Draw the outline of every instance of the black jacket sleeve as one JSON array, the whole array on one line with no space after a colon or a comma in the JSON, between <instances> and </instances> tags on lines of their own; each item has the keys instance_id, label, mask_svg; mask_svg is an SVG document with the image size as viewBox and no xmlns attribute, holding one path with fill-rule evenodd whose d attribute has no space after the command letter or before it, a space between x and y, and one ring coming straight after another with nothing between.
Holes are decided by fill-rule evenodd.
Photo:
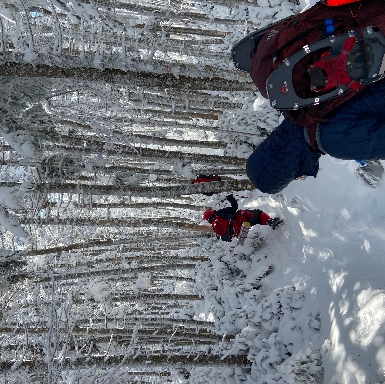
<instances>
[{"instance_id":1,"label":"black jacket sleeve","mask_svg":"<svg viewBox=\"0 0 385 384\"><path fill-rule=\"evenodd\" d=\"M231 207L229 207L223 208L217 211L215 215L218 216L224 217L226 215L230 214L235 215L238 209L238 204L236 200L233 196L234 195L229 195L225 198L231 203Z\"/></svg>"},{"instance_id":2,"label":"black jacket sleeve","mask_svg":"<svg viewBox=\"0 0 385 384\"><path fill-rule=\"evenodd\" d=\"M233 208L235 214L238 209L238 204L236 200L232 194L229 195L225 198L231 203L231 207Z\"/></svg>"}]
</instances>

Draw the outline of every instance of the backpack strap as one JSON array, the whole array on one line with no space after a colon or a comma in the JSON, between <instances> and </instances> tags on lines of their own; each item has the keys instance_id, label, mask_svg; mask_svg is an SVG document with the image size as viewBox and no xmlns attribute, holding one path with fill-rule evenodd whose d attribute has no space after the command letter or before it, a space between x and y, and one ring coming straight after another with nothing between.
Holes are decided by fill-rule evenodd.
<instances>
[{"instance_id":1,"label":"backpack strap","mask_svg":"<svg viewBox=\"0 0 385 384\"><path fill-rule=\"evenodd\" d=\"M229 224L227 228L226 233L225 235L228 236L232 237L233 235L234 237L234 229L233 225L231 221L229 221Z\"/></svg>"},{"instance_id":2,"label":"backpack strap","mask_svg":"<svg viewBox=\"0 0 385 384\"><path fill-rule=\"evenodd\" d=\"M308 143L314 152L315 152L320 155L325 155L326 153L321 150L319 146L317 141L318 137L318 123L314 123L309 125L305 127L305 138Z\"/></svg>"}]
</instances>

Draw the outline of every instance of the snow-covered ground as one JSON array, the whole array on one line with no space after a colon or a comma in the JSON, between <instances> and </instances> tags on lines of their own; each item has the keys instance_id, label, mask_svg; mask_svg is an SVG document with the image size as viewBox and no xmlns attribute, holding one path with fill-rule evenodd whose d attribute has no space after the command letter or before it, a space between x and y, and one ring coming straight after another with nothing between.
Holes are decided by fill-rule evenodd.
<instances>
[{"instance_id":1,"label":"snow-covered ground","mask_svg":"<svg viewBox=\"0 0 385 384\"><path fill-rule=\"evenodd\" d=\"M285 219L285 226L272 232L270 227L253 227L244 247L229 247L221 257L221 262L233 254L235 262L243 252L250 255L251 264L244 268L247 277L241 277L242 283L251 282L260 272L261 265L271 265L274 271L261 280L261 289L266 297L263 304L260 297L256 297L254 308L248 297L251 291L243 286L245 292L236 306L230 297L235 291L235 286L222 295L222 302L227 300L233 312L227 308L220 323L222 331L226 330L225 322L237 324L238 329L244 328L238 337L246 336L242 341L250 347L256 346L254 359L255 379L249 382L263 383L286 382L290 383L309 382L309 377L301 382L289 373L293 371L287 364L293 359L300 360L301 353L322 353L323 374L318 379L324 383L345 384L363 384L384 382L385 366L385 182L381 180L375 189L369 186L354 173L358 167L357 162L337 160L324 155L320 162L321 169L317 177L294 181L280 195L268 196L256 191L248 198L240 199L240 206L261 208L273 216L278 215ZM266 239L260 250L252 250L253 239L258 231ZM285 313L285 300L276 297L288 291L292 304ZM273 357L273 345L281 347L280 358ZM263 344L256 339L261 331L264 337ZM287 360L282 348L292 356ZM249 359L253 360L252 348L249 352ZM292 286L298 296L293 298ZM255 331L253 336L247 337L251 330ZM220 287L226 291L226 282ZM269 361L269 366L264 365L264 361Z\"/></svg>"},{"instance_id":2,"label":"snow-covered ground","mask_svg":"<svg viewBox=\"0 0 385 384\"><path fill-rule=\"evenodd\" d=\"M280 232L270 234L266 251L275 267L274 272L268 278L270 287L280 287L284 282L293 284L304 293L305 303L302 309L303 314L319 312L321 323L320 333L310 340L303 340L303 349L306 342L311 342L316 348L323 347L324 383L370 383L384 378L385 366L385 215L384 183L380 183L377 188L372 188L356 177L357 162L332 159L329 155L321 158L321 170L317 178L309 178L305 181L296 181L283 191L284 201L282 208L287 226Z\"/></svg>"}]
</instances>

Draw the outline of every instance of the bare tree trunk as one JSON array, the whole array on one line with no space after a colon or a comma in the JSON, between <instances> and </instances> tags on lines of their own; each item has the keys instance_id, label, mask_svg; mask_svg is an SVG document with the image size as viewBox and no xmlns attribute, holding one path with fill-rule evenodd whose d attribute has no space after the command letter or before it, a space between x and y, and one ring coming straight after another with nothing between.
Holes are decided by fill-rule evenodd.
<instances>
[{"instance_id":1,"label":"bare tree trunk","mask_svg":"<svg viewBox=\"0 0 385 384\"><path fill-rule=\"evenodd\" d=\"M150 244L151 246L151 240L147 237L138 237L134 239L120 239L116 240L112 239L91 239L86 242L82 242L61 246L27 251L25 254L26 256L30 256L50 254L54 254L64 252L69 252L73 250L85 250L91 248L95 248L107 246L118 246L132 244L130 247L124 248L120 248L119 252L123 253L131 249L135 250L138 249L143 249L144 245L148 246ZM175 237L163 237L160 244L164 243L167 247L167 240L175 244ZM105 248L100 250L101 252L106 251L110 251L112 248ZM182 239L180 239L180 247L184 246ZM155 242L160 240L156 239L152 239ZM132 245L135 245L138 244L136 248ZM157 248L159 249L159 245Z\"/></svg>"},{"instance_id":2,"label":"bare tree trunk","mask_svg":"<svg viewBox=\"0 0 385 384\"><path fill-rule=\"evenodd\" d=\"M197 78L180 75L178 79L171 74L162 74L154 75L154 73L148 72L123 71L118 69L106 69L102 70L91 68L70 67L66 68L41 64L35 65L14 63L0 64L0 76L9 77L16 76L22 78L34 78L38 77L45 78L64 78L79 79L82 81L104 81L108 83L117 83L121 85L127 85L141 87L145 86L184 90L204 90L209 89L215 91L228 91L253 90L254 86L249 83L241 83L235 80L225 80L219 77L205 78Z\"/></svg>"},{"instance_id":3,"label":"bare tree trunk","mask_svg":"<svg viewBox=\"0 0 385 384\"><path fill-rule=\"evenodd\" d=\"M97 185L75 184L71 183L61 184L49 183L36 185L36 190L43 193L82 193L92 195L107 195L139 197L145 197L149 198L154 197L167 197L214 192L227 192L243 190L249 190L254 188L249 180L228 180L228 181L204 183L170 186L156 186L152 187L134 186L124 186L120 187L109 185Z\"/></svg>"},{"instance_id":4,"label":"bare tree trunk","mask_svg":"<svg viewBox=\"0 0 385 384\"><path fill-rule=\"evenodd\" d=\"M176 160L183 159L187 161L199 163L230 165L239 165L245 163L245 159L235 157L204 154L200 154L177 151L172 148L167 150L165 149L156 149L130 145L120 145L120 149L114 149L106 148L104 143L96 143L92 142L88 147L80 147L76 148L60 143L52 144L52 148L62 151L65 154L92 154L105 153L112 156L117 155L121 156L126 154L129 159L139 158L138 159L163 161L167 163L172 163Z\"/></svg>"},{"instance_id":5,"label":"bare tree trunk","mask_svg":"<svg viewBox=\"0 0 385 384\"><path fill-rule=\"evenodd\" d=\"M159 272L164 271L175 270L179 269L182 270L195 269L196 265L197 264L170 263L166 264L162 264L145 266L135 268L123 269L113 269L98 271L88 271L68 273L52 274L52 276L40 277L39 274L30 274L30 277L36 277L35 281L40 283L47 282L58 281L76 279L84 278L90 276L96 277L99 276L108 276L111 274L116 278L125 274L135 274L143 272Z\"/></svg>"},{"instance_id":6,"label":"bare tree trunk","mask_svg":"<svg viewBox=\"0 0 385 384\"><path fill-rule=\"evenodd\" d=\"M141 203L132 201L127 203L92 203L91 205L74 203L74 206L78 208L90 208L94 209L101 208L99 209L108 208L120 208L118 209L133 208L137 209L144 208L148 208L150 203ZM193 204L182 203L174 202L151 202L151 208L160 209L162 208L172 210L181 209L186 210L201 211L207 206L201 202L197 202ZM56 207L56 203L52 203L52 207Z\"/></svg>"},{"instance_id":7,"label":"bare tree trunk","mask_svg":"<svg viewBox=\"0 0 385 384\"><path fill-rule=\"evenodd\" d=\"M152 356L140 355L133 359L123 355L105 356L91 355L86 357L70 358L63 359L60 363L54 358L53 363L58 364L61 369L84 369L96 366L101 369L107 367L111 367L117 365L127 368L142 368L144 364L148 367L169 366L181 365L187 367L204 367L206 366L219 367L233 366L238 367L248 367L252 365L247 359L247 355L231 355L225 358L218 355L212 355L208 354L196 355L192 354L184 355L157 354ZM27 367L32 370L36 371L45 369L46 363L43 363L42 359L26 360L18 362L18 368ZM0 371L9 371L15 363L15 361L2 361L0 364Z\"/></svg>"}]
</instances>

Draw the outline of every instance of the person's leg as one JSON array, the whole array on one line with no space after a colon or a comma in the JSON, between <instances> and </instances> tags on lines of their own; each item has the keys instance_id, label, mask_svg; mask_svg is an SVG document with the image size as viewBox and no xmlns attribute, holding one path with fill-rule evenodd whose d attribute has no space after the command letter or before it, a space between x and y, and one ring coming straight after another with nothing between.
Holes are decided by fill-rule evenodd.
<instances>
[{"instance_id":1,"label":"person's leg","mask_svg":"<svg viewBox=\"0 0 385 384\"><path fill-rule=\"evenodd\" d=\"M366 159L370 160L379 159L385 159L385 79L369 86L359 94L340 107L328 116L328 121L319 125L320 144L323 150L328 154L334 157L344 159Z\"/></svg>"},{"instance_id":2,"label":"person's leg","mask_svg":"<svg viewBox=\"0 0 385 384\"><path fill-rule=\"evenodd\" d=\"M319 165L318 161L320 156L314 152L306 141L304 135L304 128L290 122L289 120L285 119L254 151L247 161L246 170L248 176L252 183L261 191L267 193L275 193L279 192L287 186L290 182L303 175L312 176L316 176L318 171Z\"/></svg>"}]
</instances>

